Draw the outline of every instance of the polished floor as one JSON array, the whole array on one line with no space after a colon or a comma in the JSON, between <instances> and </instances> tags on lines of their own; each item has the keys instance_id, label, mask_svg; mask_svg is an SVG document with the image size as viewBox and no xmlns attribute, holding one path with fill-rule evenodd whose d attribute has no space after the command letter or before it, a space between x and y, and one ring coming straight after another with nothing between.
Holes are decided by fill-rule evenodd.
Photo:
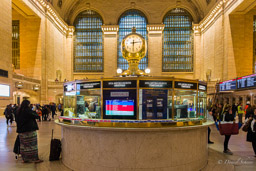
<instances>
[{"instance_id":1,"label":"polished floor","mask_svg":"<svg viewBox=\"0 0 256 171\"><path fill-rule=\"evenodd\" d=\"M22 163L21 159L16 160L13 151L13 146L16 136L16 129L15 124L7 128L4 116L0 116L0 171L53 171L71 171L66 167L59 161L49 162L49 157L51 134L51 130L54 129L54 138L61 138L61 128L52 121L39 122L38 140L39 148L39 157L45 161L39 164L30 163L26 164ZM240 134L238 135L231 136L229 147L234 153L234 155L229 155L223 154L223 145L224 137L219 135L214 125L212 128L211 140L215 143L209 146L209 154L208 165L201 171L256 171L256 159L254 156L251 144L245 141L246 137L246 133L240 131Z\"/></svg>"}]
</instances>

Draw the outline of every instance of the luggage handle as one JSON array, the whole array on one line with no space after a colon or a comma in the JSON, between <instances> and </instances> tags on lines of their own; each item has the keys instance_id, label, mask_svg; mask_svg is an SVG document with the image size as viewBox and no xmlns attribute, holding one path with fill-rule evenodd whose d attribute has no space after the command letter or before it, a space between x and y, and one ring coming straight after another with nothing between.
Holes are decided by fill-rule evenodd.
<instances>
[{"instance_id":1,"label":"luggage handle","mask_svg":"<svg viewBox=\"0 0 256 171\"><path fill-rule=\"evenodd\" d=\"M52 138L53 140L53 135L54 129L52 129Z\"/></svg>"}]
</instances>

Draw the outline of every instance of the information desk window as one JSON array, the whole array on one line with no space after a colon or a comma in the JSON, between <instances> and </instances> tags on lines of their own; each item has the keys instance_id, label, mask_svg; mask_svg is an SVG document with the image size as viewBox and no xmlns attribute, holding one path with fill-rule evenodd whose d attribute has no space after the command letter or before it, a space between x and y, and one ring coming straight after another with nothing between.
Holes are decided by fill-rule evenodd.
<instances>
[{"instance_id":1,"label":"information desk window","mask_svg":"<svg viewBox=\"0 0 256 171\"><path fill-rule=\"evenodd\" d=\"M196 109L196 107L197 91L193 90L175 90L174 103L174 117L175 119L186 118L196 118L197 114Z\"/></svg>"},{"instance_id":2,"label":"information desk window","mask_svg":"<svg viewBox=\"0 0 256 171\"><path fill-rule=\"evenodd\" d=\"M101 117L101 90L99 89L85 89L87 90L82 90L79 92L77 92L76 102L77 104L77 114L79 117L80 118L91 118L100 119Z\"/></svg>"},{"instance_id":3,"label":"information desk window","mask_svg":"<svg viewBox=\"0 0 256 171\"><path fill-rule=\"evenodd\" d=\"M146 119L167 119L168 113L168 91L170 90L164 89L140 89L140 94L139 92L140 98L140 102L139 106L140 114L139 118Z\"/></svg>"},{"instance_id":4,"label":"information desk window","mask_svg":"<svg viewBox=\"0 0 256 171\"><path fill-rule=\"evenodd\" d=\"M77 115L75 113L76 104L76 100L75 91L71 92L65 92L64 101L64 114L62 115L69 117L77 117Z\"/></svg>"},{"instance_id":5,"label":"information desk window","mask_svg":"<svg viewBox=\"0 0 256 171\"><path fill-rule=\"evenodd\" d=\"M206 118L207 113L206 112L207 98L207 94L208 93L204 92L199 91L198 107L198 117L201 118Z\"/></svg>"}]
</instances>

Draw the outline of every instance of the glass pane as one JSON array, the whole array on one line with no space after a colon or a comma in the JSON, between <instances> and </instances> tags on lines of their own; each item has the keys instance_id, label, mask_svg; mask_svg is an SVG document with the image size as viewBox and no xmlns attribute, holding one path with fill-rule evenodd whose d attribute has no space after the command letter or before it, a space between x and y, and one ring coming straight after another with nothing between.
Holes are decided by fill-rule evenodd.
<instances>
[{"instance_id":1,"label":"glass pane","mask_svg":"<svg viewBox=\"0 0 256 171\"><path fill-rule=\"evenodd\" d=\"M63 105L64 109L64 116L72 117L76 117L75 110L75 105L76 107L75 102L75 97L77 96L73 95L68 95L67 93L64 97L64 107ZM75 92L74 93L75 95Z\"/></svg>"},{"instance_id":2,"label":"glass pane","mask_svg":"<svg viewBox=\"0 0 256 171\"><path fill-rule=\"evenodd\" d=\"M80 118L95 118L97 119L101 118L101 91L99 90L82 90L84 91L80 91L80 95L77 96L77 113Z\"/></svg>"},{"instance_id":3,"label":"glass pane","mask_svg":"<svg viewBox=\"0 0 256 171\"><path fill-rule=\"evenodd\" d=\"M74 50L74 71L77 72L102 72L103 70L103 42L102 31L101 27L103 23L103 21L100 15L94 11L90 10L86 10L78 15L75 22L75 27Z\"/></svg>"},{"instance_id":4,"label":"glass pane","mask_svg":"<svg viewBox=\"0 0 256 171\"><path fill-rule=\"evenodd\" d=\"M175 119L188 118L196 118L196 100L197 96L196 91L192 90L175 90L174 103L174 117Z\"/></svg>"},{"instance_id":5,"label":"glass pane","mask_svg":"<svg viewBox=\"0 0 256 171\"><path fill-rule=\"evenodd\" d=\"M162 71L165 72L192 72L193 70L193 40L192 23L192 19L189 13L183 9L177 8L174 9L168 12L164 18L163 23L165 24L163 40L163 49L162 54L163 58L162 63Z\"/></svg>"},{"instance_id":6,"label":"glass pane","mask_svg":"<svg viewBox=\"0 0 256 171\"><path fill-rule=\"evenodd\" d=\"M20 69L20 25L19 20L13 20L12 23L12 64L13 64L15 69Z\"/></svg>"},{"instance_id":7,"label":"glass pane","mask_svg":"<svg viewBox=\"0 0 256 171\"><path fill-rule=\"evenodd\" d=\"M120 17L119 22L119 29L118 46L118 57L117 64L118 68L122 69L123 70L127 70L128 68L128 62L122 57L121 48L121 43L124 37L132 32L132 27L136 27L136 33L141 34L147 41L147 20L144 14L141 12L137 10L128 10ZM146 56L140 61L139 65L139 69L143 70L147 68L148 64L148 57L146 53Z\"/></svg>"}]
</instances>

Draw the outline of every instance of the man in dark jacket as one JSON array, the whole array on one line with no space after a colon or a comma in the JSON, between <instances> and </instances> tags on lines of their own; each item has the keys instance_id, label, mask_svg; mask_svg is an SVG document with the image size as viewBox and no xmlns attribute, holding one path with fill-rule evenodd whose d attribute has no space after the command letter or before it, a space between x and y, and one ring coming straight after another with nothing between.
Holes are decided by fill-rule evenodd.
<instances>
[{"instance_id":1,"label":"man in dark jacket","mask_svg":"<svg viewBox=\"0 0 256 171\"><path fill-rule=\"evenodd\" d=\"M6 118L6 122L8 127L9 125L8 126L9 120L12 126L13 117L13 113L11 105L7 105L6 110L5 108L4 114Z\"/></svg>"}]
</instances>

